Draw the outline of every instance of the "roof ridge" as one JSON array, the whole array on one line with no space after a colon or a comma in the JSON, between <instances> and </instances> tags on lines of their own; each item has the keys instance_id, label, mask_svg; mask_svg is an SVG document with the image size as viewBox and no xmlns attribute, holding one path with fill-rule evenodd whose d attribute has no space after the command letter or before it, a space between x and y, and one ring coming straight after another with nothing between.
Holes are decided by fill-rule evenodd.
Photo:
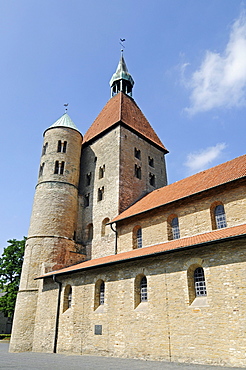
<instances>
[{"instance_id":1,"label":"roof ridge","mask_svg":"<svg viewBox=\"0 0 246 370\"><path fill-rule=\"evenodd\" d=\"M154 190L143 197L113 219L112 218L111 223L125 219L171 203L208 190L227 183L246 177L246 155L243 155L203 171L160 188Z\"/></svg>"}]
</instances>

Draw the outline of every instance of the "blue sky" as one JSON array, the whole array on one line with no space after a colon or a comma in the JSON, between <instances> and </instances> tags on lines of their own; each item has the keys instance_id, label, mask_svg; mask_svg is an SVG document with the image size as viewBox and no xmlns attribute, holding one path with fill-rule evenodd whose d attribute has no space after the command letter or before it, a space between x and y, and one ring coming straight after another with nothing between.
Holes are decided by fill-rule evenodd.
<instances>
[{"instance_id":1,"label":"blue sky","mask_svg":"<svg viewBox=\"0 0 246 370\"><path fill-rule=\"evenodd\" d=\"M92 0L88 1L78 0L0 0L0 34L1 56L0 61L1 143L0 148L1 200L0 250L7 245L7 239L20 239L27 234L38 171L44 130L59 118L64 112L63 103L69 103L69 115L83 134L86 131L110 97L109 81L117 66L120 55L119 37L126 39L124 55L129 70L135 81L133 96L170 153L166 156L169 184L199 171L232 159L245 153L246 81L246 5L244 1L214 0L129 0Z\"/></svg>"}]
</instances>

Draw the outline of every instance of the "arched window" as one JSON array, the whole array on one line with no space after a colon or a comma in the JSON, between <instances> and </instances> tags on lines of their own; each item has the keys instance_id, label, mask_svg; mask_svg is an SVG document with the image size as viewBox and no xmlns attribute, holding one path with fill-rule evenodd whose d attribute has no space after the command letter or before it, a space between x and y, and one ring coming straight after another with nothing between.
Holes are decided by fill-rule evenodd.
<instances>
[{"instance_id":1,"label":"arched window","mask_svg":"<svg viewBox=\"0 0 246 370\"><path fill-rule=\"evenodd\" d=\"M206 289L206 285L205 280L204 271L202 267L199 267L195 269L194 274L194 279L195 295L196 297L205 296L207 295Z\"/></svg>"},{"instance_id":2,"label":"arched window","mask_svg":"<svg viewBox=\"0 0 246 370\"><path fill-rule=\"evenodd\" d=\"M101 235L101 236L105 236L108 235L109 231L109 228L110 226L106 224L110 221L109 218L105 218L102 222Z\"/></svg>"},{"instance_id":3,"label":"arched window","mask_svg":"<svg viewBox=\"0 0 246 370\"><path fill-rule=\"evenodd\" d=\"M138 225L134 227L132 232L133 244L133 249L142 248L142 230L141 226Z\"/></svg>"},{"instance_id":4,"label":"arched window","mask_svg":"<svg viewBox=\"0 0 246 370\"><path fill-rule=\"evenodd\" d=\"M100 286L99 299L99 303L100 305L104 305L105 293L105 284L102 280L102 282Z\"/></svg>"},{"instance_id":5,"label":"arched window","mask_svg":"<svg viewBox=\"0 0 246 370\"><path fill-rule=\"evenodd\" d=\"M172 232L172 238L174 239L178 239L180 238L180 234L179 225L178 217L174 217L171 222Z\"/></svg>"},{"instance_id":6,"label":"arched window","mask_svg":"<svg viewBox=\"0 0 246 370\"><path fill-rule=\"evenodd\" d=\"M137 231L137 236L136 234L137 240L137 248L142 248L142 230L140 227Z\"/></svg>"},{"instance_id":7,"label":"arched window","mask_svg":"<svg viewBox=\"0 0 246 370\"><path fill-rule=\"evenodd\" d=\"M98 309L100 307L101 307L100 309L103 309L103 306L105 302L105 282L101 279L99 279L95 284L95 288L94 305L94 310Z\"/></svg>"},{"instance_id":8,"label":"arched window","mask_svg":"<svg viewBox=\"0 0 246 370\"><path fill-rule=\"evenodd\" d=\"M87 233L86 232L87 236L87 240L88 242L92 241L93 237L93 224L91 223L89 224L88 224L86 229Z\"/></svg>"},{"instance_id":9,"label":"arched window","mask_svg":"<svg viewBox=\"0 0 246 370\"><path fill-rule=\"evenodd\" d=\"M140 302L147 302L148 298L147 300L147 280L145 276L143 277L142 278L140 282Z\"/></svg>"},{"instance_id":10,"label":"arched window","mask_svg":"<svg viewBox=\"0 0 246 370\"><path fill-rule=\"evenodd\" d=\"M64 293L64 297L63 312L64 312L69 308L71 308L72 300L72 289L71 285L67 285L65 288Z\"/></svg>"},{"instance_id":11,"label":"arched window","mask_svg":"<svg viewBox=\"0 0 246 370\"><path fill-rule=\"evenodd\" d=\"M224 207L222 204L215 206L214 212L216 227L218 229L223 228L227 226L226 219L226 217Z\"/></svg>"}]
</instances>

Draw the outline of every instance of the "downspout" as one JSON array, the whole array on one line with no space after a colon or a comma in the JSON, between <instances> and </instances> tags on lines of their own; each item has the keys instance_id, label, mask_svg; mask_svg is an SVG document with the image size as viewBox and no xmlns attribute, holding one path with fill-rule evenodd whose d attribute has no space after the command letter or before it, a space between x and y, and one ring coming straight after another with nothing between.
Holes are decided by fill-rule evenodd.
<instances>
[{"instance_id":1,"label":"downspout","mask_svg":"<svg viewBox=\"0 0 246 370\"><path fill-rule=\"evenodd\" d=\"M61 293L62 287L62 283L56 280L56 276L54 275L52 275L53 281L58 284L58 292L57 309L56 313L55 328L54 345L53 349L53 353L56 353L57 351L57 343L58 335L59 325L60 307Z\"/></svg>"},{"instance_id":2,"label":"downspout","mask_svg":"<svg viewBox=\"0 0 246 370\"><path fill-rule=\"evenodd\" d=\"M117 242L118 234L116 229L113 229L113 227L111 223L110 225L111 229L114 233L115 231L115 254L117 254Z\"/></svg>"}]
</instances>

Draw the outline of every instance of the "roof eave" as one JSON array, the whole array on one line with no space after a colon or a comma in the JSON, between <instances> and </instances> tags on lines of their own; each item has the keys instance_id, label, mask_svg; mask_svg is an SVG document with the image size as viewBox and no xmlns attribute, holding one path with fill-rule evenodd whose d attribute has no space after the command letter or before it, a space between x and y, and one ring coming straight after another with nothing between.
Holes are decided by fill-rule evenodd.
<instances>
[{"instance_id":1,"label":"roof eave","mask_svg":"<svg viewBox=\"0 0 246 370\"><path fill-rule=\"evenodd\" d=\"M34 279L35 280L43 279L46 278L50 278L54 275L64 275L81 272L82 270L86 270L99 268L111 265L119 264L133 261L151 257L159 255L167 254L180 251L197 248L203 247L209 245L216 244L224 242L229 242L233 240L237 240L242 239L246 237L246 233L242 233L244 234L230 236L213 240L203 242L186 246L177 247L172 249L168 249L147 254L138 256L135 256L120 260L106 262L101 264L91 266L87 266L79 268L79 269L62 272L61 270L60 274L58 269L58 271L54 271L54 273L50 273L46 276L47 275L40 276Z\"/></svg>"}]
</instances>

